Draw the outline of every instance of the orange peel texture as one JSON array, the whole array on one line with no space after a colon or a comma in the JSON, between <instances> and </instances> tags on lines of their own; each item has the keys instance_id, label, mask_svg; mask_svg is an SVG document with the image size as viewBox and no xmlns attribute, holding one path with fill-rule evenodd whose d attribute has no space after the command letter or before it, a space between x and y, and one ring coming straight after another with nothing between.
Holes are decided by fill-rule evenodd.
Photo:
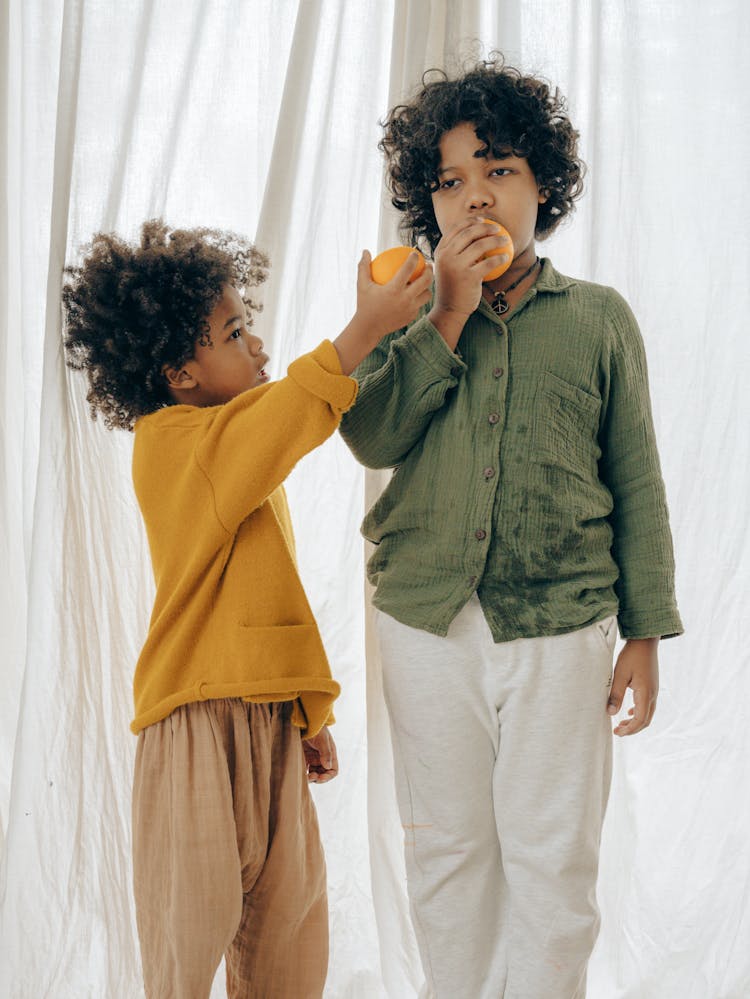
<instances>
[{"instance_id":1,"label":"orange peel texture","mask_svg":"<svg viewBox=\"0 0 750 999\"><path fill-rule=\"evenodd\" d=\"M371 275L374 282L380 285L384 285L388 283L405 262L410 253L416 253L418 257L416 266L409 279L409 283L416 279L425 270L425 260L422 254L416 249L406 246L396 246L382 252L371 261Z\"/></svg>"},{"instance_id":2,"label":"orange peel texture","mask_svg":"<svg viewBox=\"0 0 750 999\"><path fill-rule=\"evenodd\" d=\"M511 265L514 254L514 250L512 240L509 233L505 227L494 219L486 218L482 218L481 221L487 222L495 225L500 235L507 236L510 242L501 248L494 249L485 254L481 259L486 259L492 256L508 253L509 257L506 261L500 264L483 278L483 282L489 282L497 278L507 271Z\"/></svg>"}]
</instances>

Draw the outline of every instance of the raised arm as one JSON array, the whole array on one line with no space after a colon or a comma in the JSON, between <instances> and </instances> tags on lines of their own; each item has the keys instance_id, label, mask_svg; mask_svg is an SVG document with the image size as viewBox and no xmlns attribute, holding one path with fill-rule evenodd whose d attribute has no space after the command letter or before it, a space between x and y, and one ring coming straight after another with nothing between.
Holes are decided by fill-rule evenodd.
<instances>
[{"instance_id":1,"label":"raised arm","mask_svg":"<svg viewBox=\"0 0 750 999\"><path fill-rule=\"evenodd\" d=\"M328 438L337 427L343 411L353 404L357 391L356 381L342 374L338 355L332 344L326 340L313 351L295 360L289 367L286 377L241 395L218 408L195 449L195 461L210 484L216 515L227 533L234 533L241 522L283 482L300 459Z\"/></svg>"},{"instance_id":2,"label":"raised arm","mask_svg":"<svg viewBox=\"0 0 750 999\"><path fill-rule=\"evenodd\" d=\"M341 434L357 459L369 468L384 468L398 465L424 433L433 416L444 404L448 394L458 383L467 367L458 354L452 352L429 319L423 316L409 328L385 338L353 373L359 384L358 404L347 413L341 425Z\"/></svg>"},{"instance_id":3,"label":"raised arm","mask_svg":"<svg viewBox=\"0 0 750 999\"><path fill-rule=\"evenodd\" d=\"M360 386L357 406L348 414L341 427L342 436L359 461L372 469L398 465L425 432L434 414L444 405L448 392L455 387L466 368L455 348L467 321L480 303L483 279L497 263L482 257L487 250L503 248L508 238L498 236L484 220L470 219L452 227L441 239L435 251L435 290L430 312L407 329L387 338L354 372Z\"/></svg>"},{"instance_id":4,"label":"raised arm","mask_svg":"<svg viewBox=\"0 0 750 999\"><path fill-rule=\"evenodd\" d=\"M413 318L428 298L431 280L430 270L410 284L409 280L415 261L407 261L387 286L376 285L370 278L370 254L364 253L358 269L357 309L352 320L332 344L325 340L316 350L293 361L285 378L236 397L218 410L195 450L196 463L211 484L217 517L230 533L282 483L300 458L323 442L336 429L342 414L354 403L358 384L347 376L385 335Z\"/></svg>"}]
</instances>

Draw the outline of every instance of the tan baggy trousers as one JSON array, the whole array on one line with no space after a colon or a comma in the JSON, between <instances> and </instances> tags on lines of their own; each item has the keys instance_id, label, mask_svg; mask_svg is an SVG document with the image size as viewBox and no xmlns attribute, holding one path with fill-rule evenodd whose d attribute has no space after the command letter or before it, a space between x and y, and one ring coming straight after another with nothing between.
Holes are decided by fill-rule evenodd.
<instances>
[{"instance_id":1,"label":"tan baggy trousers","mask_svg":"<svg viewBox=\"0 0 750 999\"><path fill-rule=\"evenodd\" d=\"M405 626L379 611L375 617L391 726L399 808L404 829L407 877L412 917L426 979L421 996L427 999L584 999L587 966L600 921L595 896L601 830L611 777L612 731L606 705L611 679L617 620L612 617L572 633L494 644L476 594L452 622L446 638Z\"/></svg>"},{"instance_id":2,"label":"tan baggy trousers","mask_svg":"<svg viewBox=\"0 0 750 999\"><path fill-rule=\"evenodd\" d=\"M325 866L314 805L309 790L299 729L291 724L291 703L253 704L237 699L223 699L187 704L139 734L134 777L133 810L134 891L147 999L207 999L222 956L226 959L228 996L232 999L321 999L328 963L328 922Z\"/></svg>"}]
</instances>

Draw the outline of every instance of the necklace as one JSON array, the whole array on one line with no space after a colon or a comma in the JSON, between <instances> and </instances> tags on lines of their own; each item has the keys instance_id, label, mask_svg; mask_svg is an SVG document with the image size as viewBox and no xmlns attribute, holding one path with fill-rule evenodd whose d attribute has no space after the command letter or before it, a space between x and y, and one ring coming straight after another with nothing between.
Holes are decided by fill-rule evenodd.
<instances>
[{"instance_id":1,"label":"necklace","mask_svg":"<svg viewBox=\"0 0 750 999\"><path fill-rule=\"evenodd\" d=\"M515 288L526 278L532 273L539 263L539 258L535 257L534 263L515 281L505 289L496 292L491 303L491 308L496 315L503 315L509 310L509 304L506 299L506 294Z\"/></svg>"}]
</instances>

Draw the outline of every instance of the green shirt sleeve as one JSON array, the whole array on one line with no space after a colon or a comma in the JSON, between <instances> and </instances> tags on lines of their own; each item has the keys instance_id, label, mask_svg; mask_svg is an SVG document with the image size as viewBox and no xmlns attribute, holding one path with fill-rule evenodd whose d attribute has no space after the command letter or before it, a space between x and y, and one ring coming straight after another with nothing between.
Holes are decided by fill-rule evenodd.
<instances>
[{"instance_id":1,"label":"green shirt sleeve","mask_svg":"<svg viewBox=\"0 0 750 999\"><path fill-rule=\"evenodd\" d=\"M604 387L600 435L602 453L600 476L611 492L614 504L611 520L614 535L612 553L620 572L615 588L619 602L619 625L623 638L673 637L683 630L676 604L674 586L674 559L666 498L657 449L651 409L644 344L634 316L623 298L610 288L606 304L606 323L611 339L603 374Z\"/></svg>"},{"instance_id":2,"label":"green shirt sleeve","mask_svg":"<svg viewBox=\"0 0 750 999\"><path fill-rule=\"evenodd\" d=\"M410 327L386 337L355 371L354 376L360 384L357 403L342 419L341 434L358 461L369 468L387 468L400 464L405 456L424 434L434 414L443 406L448 392L456 386L466 367L459 355L452 352L431 322L423 316Z\"/></svg>"}]
</instances>

